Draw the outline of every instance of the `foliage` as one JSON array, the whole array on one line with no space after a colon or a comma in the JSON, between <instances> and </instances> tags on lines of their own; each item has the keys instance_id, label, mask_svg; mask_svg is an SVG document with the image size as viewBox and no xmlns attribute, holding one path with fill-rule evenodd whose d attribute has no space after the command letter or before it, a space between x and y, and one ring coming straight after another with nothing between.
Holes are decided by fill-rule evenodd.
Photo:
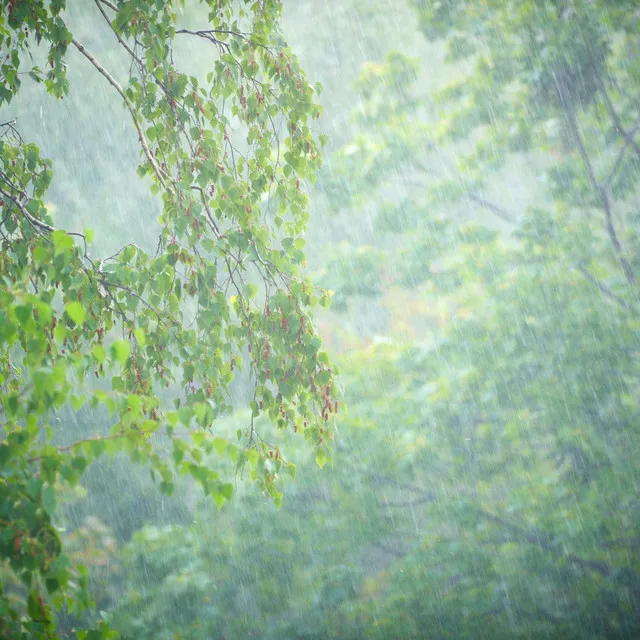
<instances>
[{"instance_id":1,"label":"foliage","mask_svg":"<svg viewBox=\"0 0 640 640\"><path fill-rule=\"evenodd\" d=\"M401 637L468 637L492 637L634 637L640 605L637 484L638 367L637 228L638 163L638 10L629 3L585 2L414 2L422 29L427 39L444 38L457 76L425 106L417 82L418 62L395 53L365 69L361 80L363 102L356 112L357 134L337 160L350 178L350 191L382 200L376 223L387 247L387 271L426 305L447 302L446 322L434 342L375 354L395 370L378 376L371 360L359 365L371 377L370 400L379 412L377 385L385 379L384 414L376 420L371 404L361 415L384 425L370 451L397 453L372 458L388 469L388 484L405 480L406 491L393 499L399 509L421 510L423 519L418 542L391 570L371 605L360 597L356 611L373 625L362 636ZM510 166L521 159L538 172L539 187L513 211L495 186L509 183ZM385 204L385 194L394 181L404 198ZM392 237L400 234L404 248L399 252Z\"/></svg>"},{"instance_id":2,"label":"foliage","mask_svg":"<svg viewBox=\"0 0 640 640\"><path fill-rule=\"evenodd\" d=\"M176 477L175 494L184 512L149 496L146 482L121 457L92 464L81 480L93 494L68 506L64 544L72 561L83 561L103 618L125 637L406 638L637 637L640 616L638 464L638 168L638 11L633 2L491 0L483 2L412 2L426 43L420 58L394 52L365 66L356 85L359 101L339 92L349 63L328 66L338 104L356 104L349 130L341 113L335 117L344 148L332 157L318 184L336 212L332 224L346 232L310 238L320 259L321 282L334 289L338 304L320 317L327 341L348 346L338 356L350 410L340 414L334 468L312 469L317 452L295 438L287 448L298 464L297 482L286 485L280 511L239 485L235 499L214 517L210 503L196 504L190 485ZM244 413L218 418L215 445L200 463L228 478L236 465L218 455ZM349 317L362 315L374 307L385 330L373 338L349 335ZM315 48L320 26L313 20L295 36L313 42L313 57L334 49L331 34ZM75 414L79 434L92 429L96 416L84 407ZM263 438L276 441L279 429L255 420ZM345 8L346 33L360 28ZM414 33L407 20L405 46ZM434 92L433 77L447 80ZM437 64L445 47L447 64ZM388 42L376 33L376 47Z\"/></svg>"},{"instance_id":3,"label":"foliage","mask_svg":"<svg viewBox=\"0 0 640 640\"><path fill-rule=\"evenodd\" d=\"M341 244L325 255L324 274L340 302L327 323L339 326L346 316L340 310L366 295L375 299L391 318L385 339L362 344L339 357L350 412L340 417L336 468L319 480L300 474L277 518L243 497L211 529L200 512L193 527L141 530L113 562L152 564L156 579L149 589L143 571L131 573L123 591L111 583L112 613L126 636L183 631L189 638L255 636L279 638L511 638L515 637L628 638L637 636L640 605L638 466L638 398L637 202L638 184L636 138L639 57L633 54L633 6L622 3L535 2L421 2L418 14L426 37L443 37L451 48L453 86L443 88L431 103L420 85L421 63L398 53L366 66L358 84L362 99L354 113L355 136L332 162L326 193L354 224L354 211L375 211L375 246ZM554 97L542 73L545 57L524 60L532 27L536 41L553 40L553 59L566 71L565 86ZM538 185L520 197L509 194L516 162L528 166ZM395 327L414 314L417 339L407 344ZM588 83L575 87L570 78L578 77L599 60ZM583 35L594 40L594 60L583 57ZM180 611L197 612L202 626L188 626ZM387 279L375 288L374 271Z\"/></svg>"},{"instance_id":4,"label":"foliage","mask_svg":"<svg viewBox=\"0 0 640 640\"><path fill-rule=\"evenodd\" d=\"M380 294L382 290L382 278L381 263L382 253L374 247L361 247L355 248L349 243L344 242L336 247L326 261L323 277L327 284L336 287L340 293L332 298L333 308L339 310L344 309L348 299L359 294L367 296Z\"/></svg>"},{"instance_id":5,"label":"foliage","mask_svg":"<svg viewBox=\"0 0 640 640\"><path fill-rule=\"evenodd\" d=\"M102 456L126 452L134 462L149 466L163 493L172 494L178 475L190 475L220 506L232 496L233 486L205 454L214 451L240 471L248 464L251 478L279 504L278 474L290 464L277 447L263 440L253 423L262 414L282 428L301 432L321 460L330 455L331 417L337 410L334 371L312 324L311 310L319 302L328 305L329 295L316 292L302 272L307 199L303 184L320 167L320 155L310 124L321 112L296 58L277 35L280 2L207 2L208 24L202 29L183 28L172 4L142 0L96 1L92 9L111 33L129 67L128 74L112 72L67 27L65 1L4 4L0 16L0 37L4 54L1 71L0 104L10 105L26 74L58 99L77 89L66 81L67 60L72 49L119 95L140 143L139 174L163 203L156 253L149 253L132 241L109 257L93 255L93 232L56 228L46 201L53 166L33 143L23 140L13 120L4 122L0 151L1 242L0 265L0 382L2 386L2 439L0 443L1 553L24 588L8 586L0 597L0 636L57 638L52 609L79 610L88 603L86 568L69 563L54 524L58 491L76 485L87 467ZM243 363L254 379L250 417L231 440L211 426L230 409L229 386ZM108 430L73 442L57 420L69 408L103 407L111 414ZM205 80L185 68L177 43L182 39L199 39L214 62ZM108 637L111 633L104 623L99 628L79 637ZM33 63L43 52L47 48L44 65Z\"/></svg>"}]
</instances>

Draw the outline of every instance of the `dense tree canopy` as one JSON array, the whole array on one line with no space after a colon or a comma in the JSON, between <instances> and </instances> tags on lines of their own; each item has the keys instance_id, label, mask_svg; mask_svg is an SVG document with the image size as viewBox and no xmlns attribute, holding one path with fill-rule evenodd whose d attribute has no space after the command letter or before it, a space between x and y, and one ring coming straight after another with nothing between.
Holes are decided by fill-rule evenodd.
<instances>
[{"instance_id":1,"label":"dense tree canopy","mask_svg":"<svg viewBox=\"0 0 640 640\"><path fill-rule=\"evenodd\" d=\"M338 206L348 197L357 205L377 197L377 249L388 257L364 263L362 248L343 248L327 278L337 271L347 280L337 300L360 280L379 283L386 277L446 314L444 325L427 344L415 343L403 353L385 346L366 356L370 373L375 360L388 387L383 418L373 422L389 425L372 451L382 452L402 441L404 455L380 460L391 487L404 476L412 498L393 498L398 507L423 513L422 548L414 548L389 576L374 616L388 620L382 637L419 637L428 628L431 637L632 637L636 635L640 595L637 482L638 374L638 228L640 53L637 36L640 14L633 3L585 2L414 2L421 30L428 40L444 40L455 77L426 103L420 96L420 61L392 52L383 63L368 65L360 79L363 101L356 113L357 135L336 160L349 179L333 178L330 192ZM531 163L537 172L537 185L513 184L511 169L516 163ZM404 196L391 201L386 195L393 181Z\"/></svg>"},{"instance_id":2,"label":"dense tree canopy","mask_svg":"<svg viewBox=\"0 0 640 640\"><path fill-rule=\"evenodd\" d=\"M337 292L327 335L338 350L350 412L341 417L336 466L330 476L298 478L278 514L262 513L252 496L240 496L211 531L203 508L190 526L144 526L114 555L123 567L136 566L124 582L112 581L101 597L110 618L127 637L167 637L179 630L189 637L346 638L629 638L638 635L640 584L638 476L638 301L637 297L638 177L638 10L621 2L469 2L411 3L426 41L447 49L444 80L436 90L427 82L435 56L416 59L397 51L365 66L357 82L350 141L329 159L329 170L320 176L324 199L354 231L341 243L327 242L319 276ZM368 307L386 319L374 340L347 333ZM154 575L151 589L143 576Z\"/></svg>"},{"instance_id":3,"label":"dense tree canopy","mask_svg":"<svg viewBox=\"0 0 640 640\"><path fill-rule=\"evenodd\" d=\"M7 588L0 597L0 636L56 637L55 627L45 592L54 596L50 604L72 610L86 604L86 569L70 565L53 522L58 490L77 483L87 466L102 455L126 451L134 461L149 466L163 493L173 493L176 474L189 474L220 505L231 497L233 473L225 475L207 456L212 450L241 470L247 467L252 478L279 503L278 477L295 469L278 447L264 440L254 421L263 414L280 428L298 432L314 447L319 464L327 460L337 402L331 364L312 325L311 308L330 299L326 293L317 294L302 272L307 199L305 188L320 165L320 153L309 124L321 113L315 99L319 89L310 87L295 57L278 36L279 2L208 2L203 15L184 4L139 0L97 1L88 7L109 31L121 58L108 63L70 31L65 2L4 2L0 14L1 69L0 104L6 114L26 83L37 82L57 99L84 88L67 81L67 59L77 55L119 95L124 110L116 121L128 120L141 148L138 172L162 204L155 250L147 251L134 239L110 255L101 253L93 230L56 228L46 198L56 168L20 132L20 121L4 118L0 148L0 380L2 387L0 458L1 553L24 588ZM231 440L214 429L215 421L230 411L230 383L243 365L252 375L251 414ZM85 405L105 408L111 417L105 430L73 442L58 416L69 404L76 412ZM203 78L179 40L200 40L211 62Z\"/></svg>"}]
</instances>

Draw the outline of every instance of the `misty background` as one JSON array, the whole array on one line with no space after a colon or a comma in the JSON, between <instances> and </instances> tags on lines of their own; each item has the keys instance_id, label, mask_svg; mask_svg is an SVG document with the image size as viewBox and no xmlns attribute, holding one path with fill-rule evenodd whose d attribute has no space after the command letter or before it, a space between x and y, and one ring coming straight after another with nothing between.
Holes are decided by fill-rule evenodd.
<instances>
[{"instance_id":1,"label":"misty background","mask_svg":"<svg viewBox=\"0 0 640 640\"><path fill-rule=\"evenodd\" d=\"M348 412L339 415L333 463L320 470L302 443L290 438L287 453L297 464L297 479L286 482L280 510L239 476L235 498L219 511L186 479L171 499L161 495L146 472L123 457L91 465L77 491L65 496L61 525L72 558L89 566L96 611L126 638L631 638L640 636L639 305L636 277L640 274L640 12L635 2L443 2L390 0L286 1L281 31L313 83L321 82L323 113L316 129L329 137L323 170L310 190L310 222L306 237L307 269L318 284L334 291L332 309L317 313L317 329L339 369ZM159 206L135 172L140 152L135 131L114 90L74 51L69 51L70 96L57 102L27 82L9 110L23 136L36 142L54 162L55 179L47 195L56 226L96 230L95 252L106 255L131 241L151 250L157 240ZM68 26L115 73L122 64L116 41L90 3L73 3ZM84 409L59 415L64 432L77 439L108 424L108 415ZM236 413L215 428L232 432L246 419L247 379L234 382ZM186 50L206 74L210 50ZM197 25L198 11L189 9L183 20ZM70 615L60 628L70 630L76 622Z\"/></svg>"}]
</instances>

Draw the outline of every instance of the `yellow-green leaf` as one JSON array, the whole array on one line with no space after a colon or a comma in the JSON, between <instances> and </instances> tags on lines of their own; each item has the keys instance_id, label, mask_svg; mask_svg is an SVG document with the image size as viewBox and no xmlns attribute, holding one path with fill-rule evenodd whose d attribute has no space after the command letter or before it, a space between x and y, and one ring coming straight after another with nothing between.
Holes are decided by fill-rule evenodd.
<instances>
[{"instance_id":1,"label":"yellow-green leaf","mask_svg":"<svg viewBox=\"0 0 640 640\"><path fill-rule=\"evenodd\" d=\"M130 354L130 343L126 340L117 340L112 344L110 349L112 358L116 360L123 366L125 365Z\"/></svg>"},{"instance_id":2,"label":"yellow-green leaf","mask_svg":"<svg viewBox=\"0 0 640 640\"><path fill-rule=\"evenodd\" d=\"M76 325L81 326L84 322L85 317L85 313L81 303L77 301L74 301L69 303L65 306L65 310L67 314Z\"/></svg>"}]
</instances>

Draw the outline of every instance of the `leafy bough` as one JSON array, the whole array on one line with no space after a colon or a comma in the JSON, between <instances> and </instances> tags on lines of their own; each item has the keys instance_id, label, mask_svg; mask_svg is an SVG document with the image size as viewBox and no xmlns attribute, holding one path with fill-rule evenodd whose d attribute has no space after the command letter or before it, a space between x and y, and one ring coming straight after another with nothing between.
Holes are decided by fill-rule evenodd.
<instances>
[{"instance_id":1,"label":"leafy bough","mask_svg":"<svg viewBox=\"0 0 640 640\"><path fill-rule=\"evenodd\" d=\"M95 9L130 65L127 79L116 78L87 46L72 35L65 24L65 2L10 3L0 21L0 38L6 54L1 71L0 102L8 104L20 90L24 53L31 53L34 42L49 45L45 72L35 64L27 74L60 99L69 92L65 62L70 46L118 93L133 123L142 153L138 172L163 204L156 253L131 242L109 257L93 258L94 231L74 232L55 227L44 198L52 179L52 162L41 157L37 145L23 141L13 120L3 124L0 145L0 352L1 416L0 551L22 583L0 597L0 629L3 636L57 637L50 607L81 608L89 603L85 570L70 566L53 523L58 488L63 484L76 485L87 466L103 454L127 453L134 461L149 466L163 493L172 494L176 474L191 475L220 506L233 494L232 482L210 463L213 451L241 469L249 465L251 478L279 504L278 480L283 470L295 471L277 445L267 442L258 432L255 419L264 414L276 427L304 434L322 464L329 456L338 397L332 365L313 326L311 311L316 304L329 305L329 294L316 290L302 272L307 199L303 182L312 181L322 159L310 123L321 111L294 55L282 44L276 30L281 3L271 0L240 8L228 2L208 2L208 29L179 28L171 3L95 0ZM72 441L51 417L69 404L75 409L105 406L112 417L112 430ZM231 411L229 385L244 364L253 380L249 420L232 440L214 429L215 420ZM177 36L213 46L216 58L205 81L178 68ZM52 597L48 604L42 597L43 585ZM74 574L80 590L69 590Z\"/></svg>"}]
</instances>

